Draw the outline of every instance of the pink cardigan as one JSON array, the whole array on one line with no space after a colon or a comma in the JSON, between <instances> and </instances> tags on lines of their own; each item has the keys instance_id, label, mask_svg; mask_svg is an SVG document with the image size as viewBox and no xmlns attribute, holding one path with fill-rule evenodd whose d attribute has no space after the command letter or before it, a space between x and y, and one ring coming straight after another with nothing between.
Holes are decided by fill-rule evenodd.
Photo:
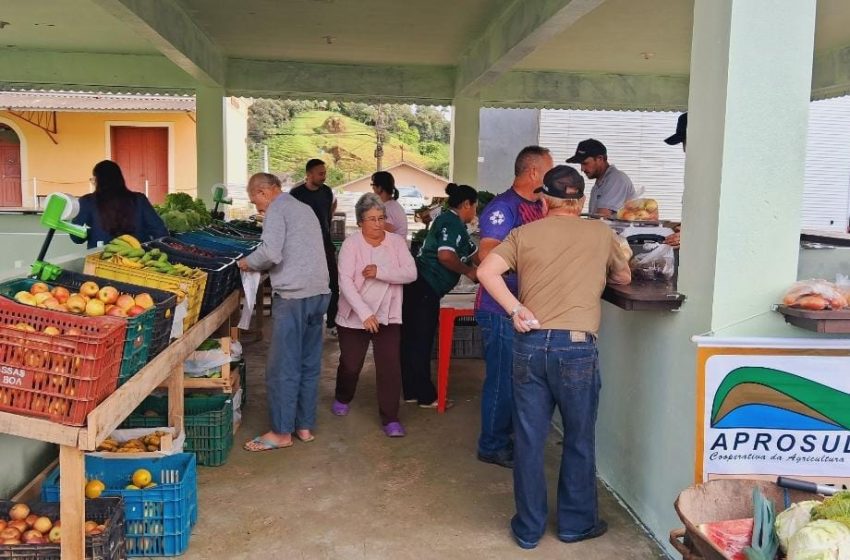
<instances>
[{"instance_id":1,"label":"pink cardigan","mask_svg":"<svg viewBox=\"0 0 850 560\"><path fill-rule=\"evenodd\" d=\"M404 238L398 235L387 232L384 240L378 247L374 247L367 242L360 231L348 237L342 244L338 260L340 296L336 324L348 328L363 329L363 321L374 314L380 324L402 324L402 285L414 281L418 275L414 260ZM377 277L373 279L365 279L362 274L363 269L370 264L377 264Z\"/></svg>"}]
</instances>

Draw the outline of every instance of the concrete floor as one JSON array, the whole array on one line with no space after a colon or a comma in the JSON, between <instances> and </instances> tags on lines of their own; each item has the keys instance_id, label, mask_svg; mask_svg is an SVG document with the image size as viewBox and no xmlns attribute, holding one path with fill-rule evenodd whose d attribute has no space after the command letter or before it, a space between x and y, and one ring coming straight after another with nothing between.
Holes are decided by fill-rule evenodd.
<instances>
[{"instance_id":1,"label":"concrete floor","mask_svg":"<svg viewBox=\"0 0 850 560\"><path fill-rule=\"evenodd\" d=\"M401 419L407 429L408 437L390 440L380 430L374 388L374 370L369 357L348 417L335 417L330 413L338 354L336 340L326 340L315 442L257 454L241 450L242 442L268 429L263 374L267 342L244 345L249 369L249 401L227 465L215 468L199 467L199 517L185 559L410 559L426 557L467 560L481 558L642 559L667 557L605 489L600 487L601 513L612 528L601 538L567 546L555 537L554 522L536 550L521 551L509 536L508 521L514 511L511 471L476 461L475 452L479 423L479 394L484 364L479 360L455 360L452 365L451 393L457 404L444 415L403 403ZM547 450L549 486L554 490L560 451L558 434L553 430Z\"/></svg>"}]
</instances>

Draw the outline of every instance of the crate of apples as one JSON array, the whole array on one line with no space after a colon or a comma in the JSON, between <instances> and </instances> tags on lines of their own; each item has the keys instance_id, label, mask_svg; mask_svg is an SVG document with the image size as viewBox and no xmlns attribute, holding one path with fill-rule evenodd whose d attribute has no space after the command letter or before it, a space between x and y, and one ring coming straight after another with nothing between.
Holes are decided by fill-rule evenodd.
<instances>
[{"instance_id":1,"label":"crate of apples","mask_svg":"<svg viewBox=\"0 0 850 560\"><path fill-rule=\"evenodd\" d=\"M5 517L0 517L0 545L7 546L11 545L61 543L61 520L50 517L52 516L35 514L26 503L16 503L9 508ZM106 531L108 520L103 523L88 519L85 523L85 535L99 535Z\"/></svg>"},{"instance_id":2,"label":"crate of apples","mask_svg":"<svg viewBox=\"0 0 850 560\"><path fill-rule=\"evenodd\" d=\"M36 282L27 290L20 290L14 295L14 299L20 303L47 309L94 317L98 316L133 317L138 316L155 305L153 299L149 294L144 292L136 294L120 293L118 289L109 285L101 287L93 281L86 281L80 285L78 292L72 293L68 288L61 286L51 287L43 282Z\"/></svg>"}]
</instances>

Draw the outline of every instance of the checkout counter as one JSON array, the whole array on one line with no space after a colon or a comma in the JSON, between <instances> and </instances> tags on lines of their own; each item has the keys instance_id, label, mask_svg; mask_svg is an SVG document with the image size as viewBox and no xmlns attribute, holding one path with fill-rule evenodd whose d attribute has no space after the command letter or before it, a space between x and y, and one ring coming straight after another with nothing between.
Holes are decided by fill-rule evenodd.
<instances>
[{"instance_id":1,"label":"checkout counter","mask_svg":"<svg viewBox=\"0 0 850 560\"><path fill-rule=\"evenodd\" d=\"M678 249L673 249L673 274L668 279L659 269L656 274L634 275L632 283L628 285L608 285L603 292L602 299L627 311L673 311L679 308L685 300L685 296L677 291L678 267ZM612 220L602 220L628 243L633 253L637 255L650 250L674 232L674 224L667 222L643 222Z\"/></svg>"}]
</instances>

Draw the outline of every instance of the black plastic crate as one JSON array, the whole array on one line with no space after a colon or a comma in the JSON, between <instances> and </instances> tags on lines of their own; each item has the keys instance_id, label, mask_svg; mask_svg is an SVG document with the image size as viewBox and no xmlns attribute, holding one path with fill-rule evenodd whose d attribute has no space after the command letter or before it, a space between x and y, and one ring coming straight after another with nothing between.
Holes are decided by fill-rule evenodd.
<instances>
[{"instance_id":1,"label":"black plastic crate","mask_svg":"<svg viewBox=\"0 0 850 560\"><path fill-rule=\"evenodd\" d=\"M473 317L464 317L455 318L455 325L453 335L451 357L460 359L467 358L483 358L484 354L483 341L480 329ZM439 341L439 331L435 337L432 354L432 359L436 359L438 355Z\"/></svg>"},{"instance_id":2,"label":"black plastic crate","mask_svg":"<svg viewBox=\"0 0 850 560\"><path fill-rule=\"evenodd\" d=\"M145 245L146 248L157 248L168 255L169 262L180 263L190 267L201 269L207 273L207 281L203 296L199 318L203 318L210 313L217 307L235 290L241 285L241 275L235 260L223 257L215 258L206 258L176 250L155 240Z\"/></svg>"},{"instance_id":3,"label":"black plastic crate","mask_svg":"<svg viewBox=\"0 0 850 560\"><path fill-rule=\"evenodd\" d=\"M126 558L125 528L125 517L123 499L115 497L106 497L93 500L85 500L85 518L106 525L105 532L97 535L90 535L85 537L86 560L122 560ZM61 560L60 544L41 544L0 545L0 560ZM41 516L45 516L55 523L60 514L60 503L37 502L29 504L32 513ZM14 502L0 499L0 510L3 518L8 518L8 512Z\"/></svg>"}]
</instances>

